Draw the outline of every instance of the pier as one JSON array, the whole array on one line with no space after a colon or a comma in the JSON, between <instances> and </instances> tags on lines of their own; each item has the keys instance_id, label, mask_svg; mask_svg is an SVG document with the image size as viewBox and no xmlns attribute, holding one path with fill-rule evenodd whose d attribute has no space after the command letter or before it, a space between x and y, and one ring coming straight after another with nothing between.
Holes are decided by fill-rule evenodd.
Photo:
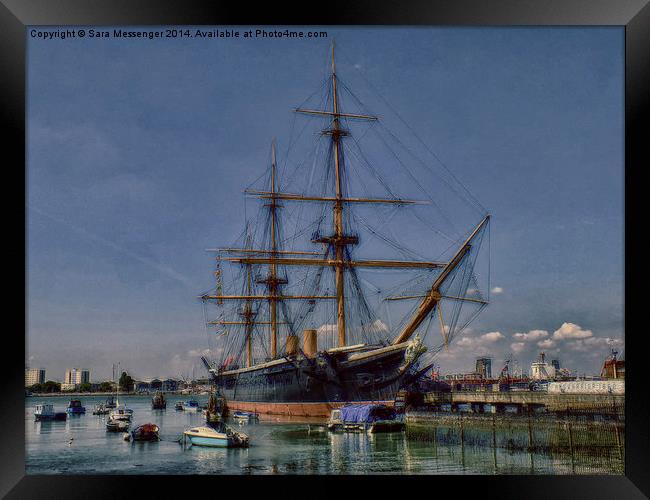
<instances>
[{"instance_id":1,"label":"pier","mask_svg":"<svg viewBox=\"0 0 650 500\"><path fill-rule=\"evenodd\" d=\"M428 392L423 394L423 401L424 405L438 408L442 405L451 405L451 412L458 411L459 405L471 405L474 413L492 412L501 413L508 407L515 407L518 413L544 410L552 412L579 412L588 411L596 413L603 408L606 413L614 412L621 413L624 408L625 395L616 394L551 394L541 391L506 391L502 392L480 391L453 391L451 392Z\"/></svg>"}]
</instances>

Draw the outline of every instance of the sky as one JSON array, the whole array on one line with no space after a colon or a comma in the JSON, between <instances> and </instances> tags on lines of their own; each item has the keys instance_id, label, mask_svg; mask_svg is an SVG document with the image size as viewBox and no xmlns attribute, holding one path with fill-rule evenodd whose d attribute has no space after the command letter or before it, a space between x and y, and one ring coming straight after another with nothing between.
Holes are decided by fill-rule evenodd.
<instances>
[{"instance_id":1,"label":"sky","mask_svg":"<svg viewBox=\"0 0 650 500\"><path fill-rule=\"evenodd\" d=\"M279 39L110 39L74 38L47 40L28 36L27 141L27 298L26 365L46 368L48 379L61 380L67 367L90 368L93 381L111 377L111 365L118 362L137 378L204 375L198 356L209 346L198 294L213 286L213 260L204 250L231 241L243 230L244 187L255 181L268 165L270 139L277 137L281 152L291 133L293 110L322 84L331 38L337 39L337 71L344 78L362 73L492 216L490 239L491 303L469 329L436 358L442 372L473 371L476 356L491 355L495 366L511 357L525 370L541 350L578 373L598 373L613 341L623 351L624 37L622 28L326 28L329 38Z\"/></svg>"}]
</instances>

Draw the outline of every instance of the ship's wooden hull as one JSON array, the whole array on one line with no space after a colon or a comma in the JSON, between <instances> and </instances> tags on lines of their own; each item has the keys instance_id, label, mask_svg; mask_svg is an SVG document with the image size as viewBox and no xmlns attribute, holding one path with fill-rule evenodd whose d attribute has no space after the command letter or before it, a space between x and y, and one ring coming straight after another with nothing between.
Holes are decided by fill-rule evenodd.
<instances>
[{"instance_id":1,"label":"ship's wooden hull","mask_svg":"<svg viewBox=\"0 0 650 500\"><path fill-rule=\"evenodd\" d=\"M405 349L397 349L351 363L346 360L341 363L330 359L327 366L318 358L296 358L265 366L216 375L215 380L217 386L226 399L229 409L268 414L317 417L328 417L333 409L349 403L383 402L391 405L409 372L405 368Z\"/></svg>"}]
</instances>

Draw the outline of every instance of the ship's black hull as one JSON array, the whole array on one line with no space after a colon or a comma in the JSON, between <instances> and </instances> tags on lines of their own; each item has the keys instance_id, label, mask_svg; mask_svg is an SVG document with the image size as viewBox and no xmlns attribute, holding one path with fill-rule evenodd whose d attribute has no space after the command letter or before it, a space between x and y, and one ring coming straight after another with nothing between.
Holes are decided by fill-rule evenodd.
<instances>
[{"instance_id":1,"label":"ship's black hull","mask_svg":"<svg viewBox=\"0 0 650 500\"><path fill-rule=\"evenodd\" d=\"M405 359L405 347L355 360L341 360L321 352L314 358L298 357L243 370L236 370L215 375L215 384L225 397L229 408L260 413L312 416L329 416L331 409L349 403L374 402L393 403L397 392L408 378L410 362Z\"/></svg>"}]
</instances>

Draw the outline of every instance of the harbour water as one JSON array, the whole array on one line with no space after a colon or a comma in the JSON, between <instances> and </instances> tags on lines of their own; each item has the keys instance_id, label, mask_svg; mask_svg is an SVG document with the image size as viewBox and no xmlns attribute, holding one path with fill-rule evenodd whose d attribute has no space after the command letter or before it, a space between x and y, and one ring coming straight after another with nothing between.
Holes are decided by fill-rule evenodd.
<instances>
[{"instance_id":1,"label":"harbour water","mask_svg":"<svg viewBox=\"0 0 650 500\"><path fill-rule=\"evenodd\" d=\"M150 396L121 396L119 400L134 410L134 424L153 422L160 426L161 442L143 443L124 442L121 433L106 433L104 416L91 415L93 406L104 401L106 396L80 396L87 412L84 416L68 416L67 422L34 422L33 407L40 402L53 403L57 411L64 411L70 396L26 397L25 417L26 435L26 474L393 474L623 474L623 459L618 453L554 453L486 446L490 439L457 440L447 438L454 429L438 428L433 434L435 439L425 438L418 432L382 434L337 434L328 432L323 421L261 415L259 423L244 424L240 429L250 436L251 446L247 449L214 449L186 446L179 442L183 430L196 425L204 425L203 414L175 411L174 404L188 397L168 395L167 410L152 410ZM200 405L207 403L207 396L197 396Z\"/></svg>"}]
</instances>

